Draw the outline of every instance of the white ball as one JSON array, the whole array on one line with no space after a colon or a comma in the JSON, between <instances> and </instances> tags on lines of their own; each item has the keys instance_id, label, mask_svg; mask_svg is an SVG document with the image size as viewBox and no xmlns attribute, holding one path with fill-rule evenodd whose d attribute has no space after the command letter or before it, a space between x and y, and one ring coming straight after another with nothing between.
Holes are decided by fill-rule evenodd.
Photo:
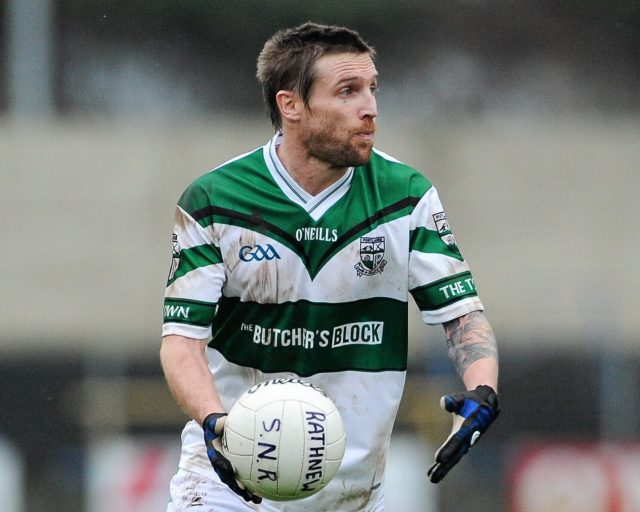
<instances>
[{"instance_id":1,"label":"white ball","mask_svg":"<svg viewBox=\"0 0 640 512\"><path fill-rule=\"evenodd\" d=\"M253 493L270 500L293 500L308 497L323 489L336 474L343 459L346 439L342 419L332 400L319 388L304 380L289 378L280 378L259 383L243 394L229 411L224 427L222 443L224 456L230 460L236 472L236 477Z\"/></svg>"}]
</instances>

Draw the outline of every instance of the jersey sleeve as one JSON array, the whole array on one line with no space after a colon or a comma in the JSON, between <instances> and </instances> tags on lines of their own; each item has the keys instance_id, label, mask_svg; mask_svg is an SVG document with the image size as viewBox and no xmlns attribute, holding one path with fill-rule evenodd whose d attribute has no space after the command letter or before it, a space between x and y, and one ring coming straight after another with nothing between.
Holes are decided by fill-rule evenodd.
<instances>
[{"instance_id":1,"label":"jersey sleeve","mask_svg":"<svg viewBox=\"0 0 640 512\"><path fill-rule=\"evenodd\" d=\"M411 214L411 226L409 268L409 289L416 302L426 324L441 324L470 312L484 309L476 290L475 283L467 263L460 253L435 187L431 186L423 195Z\"/></svg>"},{"instance_id":2,"label":"jersey sleeve","mask_svg":"<svg viewBox=\"0 0 640 512\"><path fill-rule=\"evenodd\" d=\"M211 326L225 278L225 273L220 249L216 242L212 226L203 220L198 221L199 213L206 209L201 207L203 195L202 191L188 190L182 197L176 209L175 223L172 241L172 259L164 299L164 321L162 331L162 336L174 334L197 339L208 339L211 335Z\"/></svg>"}]
</instances>

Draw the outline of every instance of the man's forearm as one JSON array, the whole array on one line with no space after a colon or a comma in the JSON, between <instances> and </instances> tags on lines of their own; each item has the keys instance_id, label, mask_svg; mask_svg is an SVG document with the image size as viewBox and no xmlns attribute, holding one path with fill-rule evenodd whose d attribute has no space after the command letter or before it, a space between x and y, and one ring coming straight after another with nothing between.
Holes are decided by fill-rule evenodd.
<instances>
[{"instance_id":1,"label":"man's forearm","mask_svg":"<svg viewBox=\"0 0 640 512\"><path fill-rule=\"evenodd\" d=\"M214 384L214 379L209 369L204 351L206 344L205 340L195 340L178 336L165 336L163 340L160 355L162 365L168 385L176 400L183 410L200 424L209 413L216 412L224 412Z\"/></svg>"},{"instance_id":2,"label":"man's forearm","mask_svg":"<svg viewBox=\"0 0 640 512\"><path fill-rule=\"evenodd\" d=\"M490 386L497 391L498 377L498 351L495 336L489 323L482 312L476 311L443 324L450 359L455 369L462 379L468 389L474 389L477 385L485 384Z\"/></svg>"}]
</instances>

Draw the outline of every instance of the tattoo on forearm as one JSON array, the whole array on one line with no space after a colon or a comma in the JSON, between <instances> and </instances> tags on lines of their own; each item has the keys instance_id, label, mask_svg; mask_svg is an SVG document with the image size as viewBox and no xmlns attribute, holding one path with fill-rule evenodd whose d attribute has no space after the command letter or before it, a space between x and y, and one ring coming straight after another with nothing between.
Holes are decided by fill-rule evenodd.
<instances>
[{"instance_id":1,"label":"tattoo on forearm","mask_svg":"<svg viewBox=\"0 0 640 512\"><path fill-rule=\"evenodd\" d=\"M449 356L457 373L462 376L470 365L479 359L488 358L498 359L497 343L492 329L482 312L476 311L443 324L447 343Z\"/></svg>"}]
</instances>

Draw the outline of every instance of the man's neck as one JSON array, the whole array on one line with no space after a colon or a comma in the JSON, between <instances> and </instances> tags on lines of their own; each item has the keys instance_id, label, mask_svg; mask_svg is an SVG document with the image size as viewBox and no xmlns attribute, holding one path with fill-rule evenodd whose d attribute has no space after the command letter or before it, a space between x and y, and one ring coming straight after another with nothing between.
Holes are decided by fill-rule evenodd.
<instances>
[{"instance_id":1,"label":"man's neck","mask_svg":"<svg viewBox=\"0 0 640 512\"><path fill-rule=\"evenodd\" d=\"M276 152L278 157L293 180L304 190L313 196L318 194L340 179L347 172L347 168L336 168L309 155L305 148L299 145L293 144L284 137L282 137L281 144L276 147Z\"/></svg>"}]
</instances>

